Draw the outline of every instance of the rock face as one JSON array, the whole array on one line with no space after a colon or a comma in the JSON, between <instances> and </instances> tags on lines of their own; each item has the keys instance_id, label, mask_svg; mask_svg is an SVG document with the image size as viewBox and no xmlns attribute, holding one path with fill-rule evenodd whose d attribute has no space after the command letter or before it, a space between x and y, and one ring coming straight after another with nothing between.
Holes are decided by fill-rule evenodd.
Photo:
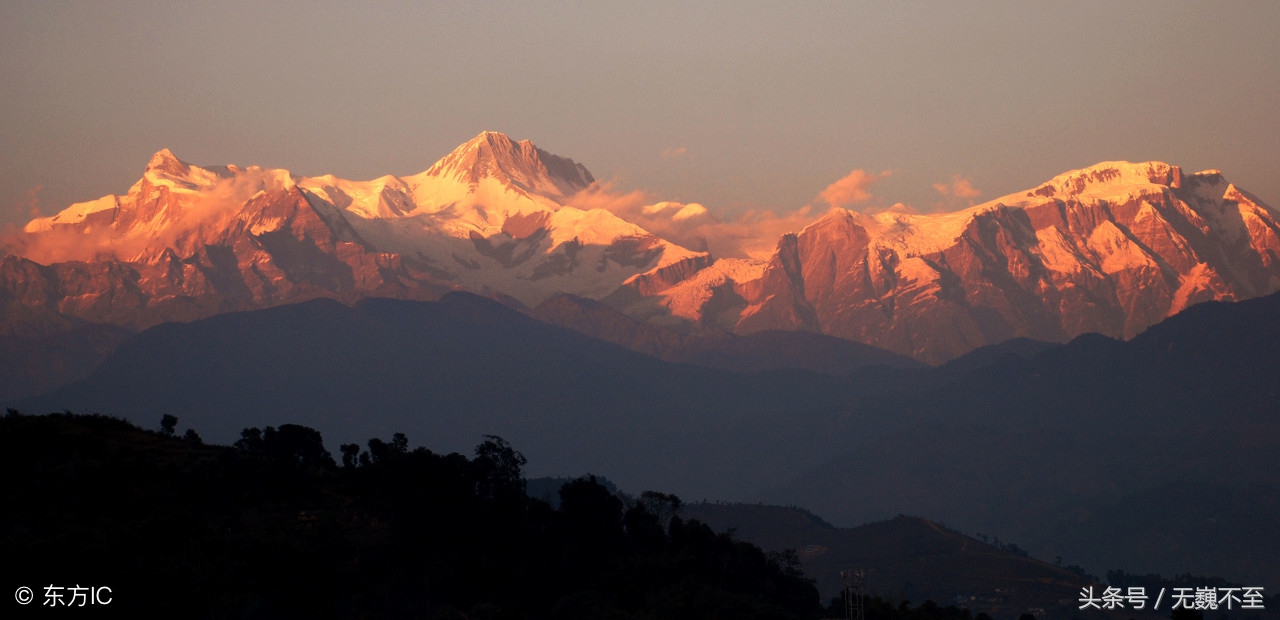
<instances>
[{"instance_id":1,"label":"rock face","mask_svg":"<svg viewBox=\"0 0 1280 620\"><path fill-rule=\"evenodd\" d=\"M1013 337L1061 342L1088 331L1127 338L1194 303L1257 297L1280 289L1280 214L1210 171L1190 175L1164 163L1109 162L1058 176L1046 184L960 212L930 215L832 211L799 232L782 236L768 260L717 258L670 242L609 211L570 207L570 197L595 182L584 166L497 133L483 132L418 175L355 182L330 176L297 178L280 169L193 166L162 149L128 193L71 206L55 216L32 220L11 254L0 261L0 333L53 333L88 321L133 328L321 297L351 300L369 296L432 300L451 290L468 290L531 308L560 293L598 300L638 318L695 330L747 334L775 330L803 330L866 343L934 364Z\"/></svg>"},{"instance_id":2,"label":"rock face","mask_svg":"<svg viewBox=\"0 0 1280 620\"><path fill-rule=\"evenodd\" d=\"M1060 342L1090 331L1128 339L1162 319L1201 301L1245 299L1280 290L1280 215L1227 182L1217 170L1185 175L1177 167L1159 163L1110 162L1060 176L1034 190L1005 197L961 212L928 216L885 213L870 215L835 209L797 234L784 236L759 278L733 283L745 303L732 329L744 333L770 329L810 330L879 346L932 363L948 360L975 348L1016 337Z\"/></svg>"}]
</instances>

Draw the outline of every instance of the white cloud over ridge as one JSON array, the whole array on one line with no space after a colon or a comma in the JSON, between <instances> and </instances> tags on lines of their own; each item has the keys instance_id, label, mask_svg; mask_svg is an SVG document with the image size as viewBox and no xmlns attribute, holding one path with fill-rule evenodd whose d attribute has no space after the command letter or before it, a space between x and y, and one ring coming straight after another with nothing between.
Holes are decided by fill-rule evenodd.
<instances>
[{"instance_id":1,"label":"white cloud over ridge","mask_svg":"<svg viewBox=\"0 0 1280 620\"><path fill-rule=\"evenodd\" d=\"M638 190L627 192L614 191L610 182L596 184L570 198L569 205L581 209L604 209L661 237L695 251L709 251L715 258L767 258L775 248L778 238L788 232L797 232L817 218L818 214L809 204L790 211L759 209L744 212L731 219L720 219L702 204L655 200L650 194Z\"/></svg>"}]
</instances>

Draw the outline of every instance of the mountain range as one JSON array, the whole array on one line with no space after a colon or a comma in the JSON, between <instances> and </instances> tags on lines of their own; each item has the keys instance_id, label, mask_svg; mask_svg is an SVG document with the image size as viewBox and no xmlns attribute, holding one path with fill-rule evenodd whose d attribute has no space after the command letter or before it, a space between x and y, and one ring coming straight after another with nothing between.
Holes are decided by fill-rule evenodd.
<instances>
[{"instance_id":1,"label":"mountain range","mask_svg":"<svg viewBox=\"0 0 1280 620\"><path fill-rule=\"evenodd\" d=\"M484 434L500 434L528 456L531 475L603 474L631 493L657 488L693 500L704 498L804 506L844 527L908 513L946 522L950 527L1014 541L1038 558L1062 557L1097 574L1117 568L1131 572L1194 573L1268 583L1280 578L1269 551L1280 545L1280 367L1274 361L1280 346L1280 294L1239 302L1198 304L1127 342L1090 334L1061 345L1018 340L980 349L938 368L868 365L842 377L795 368L744 372L662 360L531 318L491 299L456 291L435 302L370 298L349 306L325 299L155 326L124 341L86 378L44 395L2 403L22 411L99 411L149 425L168 413L213 442L230 443L240 431L268 419L318 428L333 446L401 432L436 451L464 450Z\"/></svg>"},{"instance_id":2,"label":"mountain range","mask_svg":"<svg viewBox=\"0 0 1280 620\"><path fill-rule=\"evenodd\" d=\"M1274 584L1280 577L1267 550L1280 547L1280 373L1274 354L1280 350L1280 214L1212 171L1189 174L1167 164L1110 162L1061 175L1035 188L949 214L862 213L835 208L760 256L718 256L581 199L601 190L583 165L486 131L418 175L357 182L256 168L194 166L161 150L132 189L30 221L0 262L0 402L27 411L72 410L120 415L145 425L172 414L213 442L231 443L245 427L287 422L316 427L333 444L404 433L437 451L465 450L485 434L500 434L529 455L532 474L602 473L630 491L659 488L685 497L803 505L845 527L907 513L1016 541L1038 558L1059 556L1092 570L1195 572ZM701 205L660 203L642 208L648 217L702 223L716 221Z\"/></svg>"},{"instance_id":3,"label":"mountain range","mask_svg":"<svg viewBox=\"0 0 1280 620\"><path fill-rule=\"evenodd\" d=\"M610 211L576 199L599 188L584 166L496 132L483 132L419 174L362 181L292 175L287 170L193 165L162 149L150 160L142 177L128 192L70 206L56 215L31 220L0 260L0 335L45 336L89 322L137 328L328 296L349 303L366 296L433 300L452 290L474 291L528 311L565 294L599 302L634 318L685 333L803 331L873 345L927 363L942 363L982 346L1020 337L1061 343L1086 332L1126 338L1200 301L1253 298L1280 289L1280 214L1212 170L1189 174L1167 163L1108 162L1066 173L1036 187L953 213L923 215L891 211L869 214L834 208L802 230L782 236L769 256L720 256L680 245ZM702 205L663 202L644 207L645 216L676 224L717 221ZM557 306L553 305L534 314L553 320ZM623 342L628 336L596 333Z\"/></svg>"}]
</instances>

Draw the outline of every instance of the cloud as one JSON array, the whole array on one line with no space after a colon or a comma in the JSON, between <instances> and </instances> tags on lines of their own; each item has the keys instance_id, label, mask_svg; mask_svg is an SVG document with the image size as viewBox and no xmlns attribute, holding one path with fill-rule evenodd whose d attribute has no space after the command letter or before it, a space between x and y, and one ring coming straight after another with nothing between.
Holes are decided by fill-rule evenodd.
<instances>
[{"instance_id":1,"label":"cloud","mask_svg":"<svg viewBox=\"0 0 1280 620\"><path fill-rule=\"evenodd\" d=\"M660 202L645 207L640 215L630 214L624 218L682 246L698 251L708 251L716 258L768 258L775 249L779 238L789 232L797 232L818 218L809 205L787 212L761 209L744 212L731 219L722 220L698 203Z\"/></svg>"},{"instance_id":2,"label":"cloud","mask_svg":"<svg viewBox=\"0 0 1280 620\"><path fill-rule=\"evenodd\" d=\"M12 253L46 265L59 262L107 259L135 260L140 256L172 247L184 256L191 253L203 231L223 229L247 201L258 191L283 189L285 180L275 172L252 167L229 178L220 179L201 193L193 200L182 203L180 211L169 216L175 219L157 234L149 231L122 234L117 228L106 223L88 226L55 226L52 230L28 234L15 226L7 230L0 236L0 251ZM131 204L133 197L120 196L121 207Z\"/></svg>"},{"instance_id":3,"label":"cloud","mask_svg":"<svg viewBox=\"0 0 1280 620\"><path fill-rule=\"evenodd\" d=\"M665 149L661 152L661 158L680 158L686 155L689 150L685 147L681 146L682 147L676 147Z\"/></svg>"},{"instance_id":4,"label":"cloud","mask_svg":"<svg viewBox=\"0 0 1280 620\"><path fill-rule=\"evenodd\" d=\"M566 204L582 210L603 209L620 216L625 213L638 212L642 210L645 205L655 202L656 198L641 190L633 190L629 192L620 192L614 189L614 181L597 181L585 189L572 195L567 199Z\"/></svg>"},{"instance_id":5,"label":"cloud","mask_svg":"<svg viewBox=\"0 0 1280 620\"><path fill-rule=\"evenodd\" d=\"M41 211L39 199L39 194L43 189L43 184L38 184L28 190L26 203L23 207L23 214L31 218L40 217Z\"/></svg>"},{"instance_id":6,"label":"cloud","mask_svg":"<svg viewBox=\"0 0 1280 620\"><path fill-rule=\"evenodd\" d=\"M754 210L743 213L733 221L720 223L713 227L706 227L704 233L714 256L725 257L767 259L776 249L779 238L786 233L798 232L821 216L809 204L791 211Z\"/></svg>"},{"instance_id":7,"label":"cloud","mask_svg":"<svg viewBox=\"0 0 1280 620\"><path fill-rule=\"evenodd\" d=\"M973 187L971 181L956 173L949 183L937 183L932 186L945 200L940 206L947 207L954 207L960 204L966 204L971 207L974 203L972 199L983 193L978 189Z\"/></svg>"},{"instance_id":8,"label":"cloud","mask_svg":"<svg viewBox=\"0 0 1280 620\"><path fill-rule=\"evenodd\" d=\"M854 169L844 177L834 182L821 192L819 198L827 203L832 207L841 207L870 200L872 196L870 189L876 182L890 175L892 171L885 171L878 174L870 173L860 169Z\"/></svg>"},{"instance_id":9,"label":"cloud","mask_svg":"<svg viewBox=\"0 0 1280 620\"><path fill-rule=\"evenodd\" d=\"M810 205L787 212L761 209L748 211L726 220L716 216L702 204L655 200L653 196L640 191L621 193L612 190L612 183L596 184L570 198L569 205L581 209L602 208L656 235L694 251L707 251L717 258L767 258L775 248L779 237L788 232L797 232L817 218Z\"/></svg>"}]
</instances>

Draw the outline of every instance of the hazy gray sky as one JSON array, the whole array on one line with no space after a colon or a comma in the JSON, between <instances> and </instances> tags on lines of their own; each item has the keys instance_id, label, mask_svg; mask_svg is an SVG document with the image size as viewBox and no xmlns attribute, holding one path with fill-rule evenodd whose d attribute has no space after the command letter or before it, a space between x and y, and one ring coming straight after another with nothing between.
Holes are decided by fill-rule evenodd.
<instances>
[{"instance_id":1,"label":"hazy gray sky","mask_svg":"<svg viewBox=\"0 0 1280 620\"><path fill-rule=\"evenodd\" d=\"M416 173L483 129L498 130L584 164L599 178L664 199L699 201L721 215L756 207L788 211L806 204L852 169L892 173L874 185L868 207L903 201L925 211L942 200L933 186L960 177L982 192L976 202L1033 186L1061 172L1112 159L1169 161L1191 170L1219 168L1236 184L1280 207L1280 2L1185 3L1177 2L608 3L22 2L7 0L0 9L0 223L26 221L34 198L46 216L74 202L128 190L153 152L165 146L190 163L256 165L357 179Z\"/></svg>"}]
</instances>

